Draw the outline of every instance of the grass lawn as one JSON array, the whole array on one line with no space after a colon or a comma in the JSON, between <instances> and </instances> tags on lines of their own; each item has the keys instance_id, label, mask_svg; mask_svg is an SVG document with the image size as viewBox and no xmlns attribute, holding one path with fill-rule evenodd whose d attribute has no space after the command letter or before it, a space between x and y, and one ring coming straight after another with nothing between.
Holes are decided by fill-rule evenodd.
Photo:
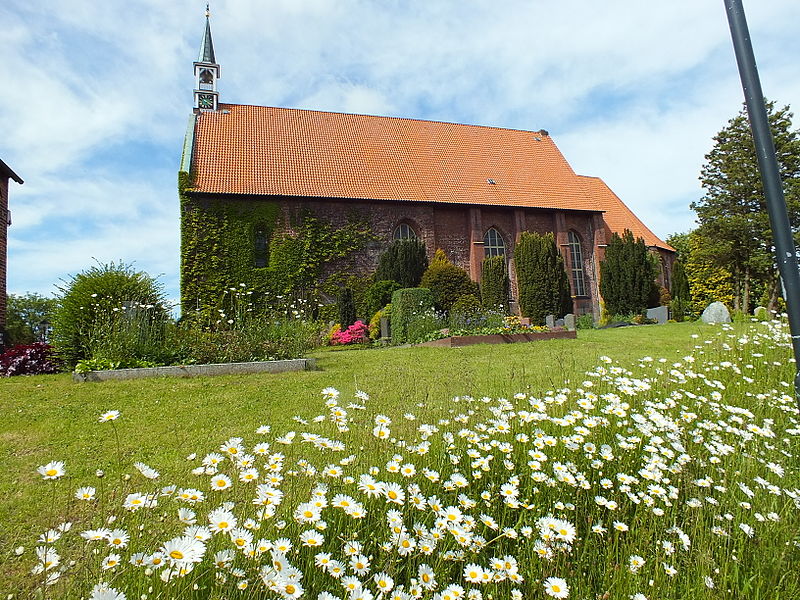
<instances>
[{"instance_id":1,"label":"grass lawn","mask_svg":"<svg viewBox=\"0 0 800 600\"><path fill-rule=\"evenodd\" d=\"M67 375L10 378L0 381L0 405L4 417L0 423L0 457L8 475L0 480L0 590L26 598L30 592L31 553L38 535L68 518L76 522L77 529L90 515L75 507L70 492L81 485L115 486L123 473L135 473L130 465L140 460L161 472L161 482L186 477L188 454L214 451L225 438L250 435L259 426L269 424L275 433L304 428L292 418L312 419L324 411L320 391L331 386L341 391L344 398L352 399L356 389L369 393L369 414L384 413L400 421L404 412L423 412L430 423L451 413L453 396L508 398L519 392L534 396L565 387L579 387L604 354L623 367L634 366L644 355L676 362L693 350L701 338L718 336L719 328L693 323L580 331L577 340L557 340L524 344L480 346L461 348L398 348L319 351L315 355L320 370L311 372L188 379L159 379L77 384ZM43 482L36 467L55 460L65 461L67 476L56 482ZM114 423L98 423L99 414L112 409L122 413ZM792 375L786 360L781 367L775 366L776 377L786 379ZM372 453L374 440L364 439L361 452ZM23 545L27 552L18 558L13 549ZM98 468L107 473L102 481L94 474ZM738 597L720 591L720 598Z\"/></svg>"}]
</instances>

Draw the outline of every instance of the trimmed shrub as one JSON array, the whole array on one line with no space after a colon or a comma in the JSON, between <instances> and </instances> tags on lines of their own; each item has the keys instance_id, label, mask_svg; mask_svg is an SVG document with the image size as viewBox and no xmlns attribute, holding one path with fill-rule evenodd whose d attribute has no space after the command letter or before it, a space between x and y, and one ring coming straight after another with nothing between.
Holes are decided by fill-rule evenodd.
<instances>
[{"instance_id":1,"label":"trimmed shrub","mask_svg":"<svg viewBox=\"0 0 800 600\"><path fill-rule=\"evenodd\" d=\"M344 331L356 321L356 310L352 288L346 287L341 290L338 299L338 305L339 323Z\"/></svg>"},{"instance_id":2,"label":"trimmed shrub","mask_svg":"<svg viewBox=\"0 0 800 600\"><path fill-rule=\"evenodd\" d=\"M399 344L407 342L409 325L413 319L417 316L433 310L433 296L430 289L425 288L403 288L394 292L392 296L391 322L392 332L392 343Z\"/></svg>"},{"instance_id":3,"label":"trimmed shrub","mask_svg":"<svg viewBox=\"0 0 800 600\"><path fill-rule=\"evenodd\" d=\"M506 259L503 255L485 258L482 265L482 269L480 289L481 293L481 301L484 308L491 310L498 310L506 314L508 313L509 281Z\"/></svg>"},{"instance_id":4,"label":"trimmed shrub","mask_svg":"<svg viewBox=\"0 0 800 600\"><path fill-rule=\"evenodd\" d=\"M59 357L71 368L81 359L98 357L92 355L92 348L116 345L115 335L126 332L136 341L135 347L121 349L125 352L138 354L127 358L156 359L160 358L148 355L164 352L163 329L169 317L161 284L145 272L137 271L130 265L112 262L107 264L100 263L73 277L61 287L58 307L53 317L53 344ZM129 314L149 326L148 339L141 338L138 331L128 331L133 327ZM126 313L122 309L130 309L133 313ZM117 358L112 355L103 358Z\"/></svg>"},{"instance_id":5,"label":"trimmed shrub","mask_svg":"<svg viewBox=\"0 0 800 600\"><path fill-rule=\"evenodd\" d=\"M0 376L7 377L21 375L34 375L59 373L61 364L55 356L53 347L45 343L37 342L29 345L16 345L0 355Z\"/></svg>"},{"instance_id":6,"label":"trimmed shrub","mask_svg":"<svg viewBox=\"0 0 800 600\"><path fill-rule=\"evenodd\" d=\"M425 244L420 240L414 239L412 240L396 240L392 242L385 252L381 255L375 275L375 281L391 280L396 282L403 288L415 287L419 285L423 274L428 266Z\"/></svg>"},{"instance_id":7,"label":"trimmed shrub","mask_svg":"<svg viewBox=\"0 0 800 600\"><path fill-rule=\"evenodd\" d=\"M453 264L447 259L442 251L437 250L434 260L423 275L421 286L431 290L433 297L435 310L448 313L453 304L462 297L471 295L478 298L480 293L478 285L471 280L467 272Z\"/></svg>"},{"instance_id":8,"label":"trimmed shrub","mask_svg":"<svg viewBox=\"0 0 800 600\"><path fill-rule=\"evenodd\" d=\"M621 237L615 232L605 252L605 258L600 265L601 277L600 288L608 313L616 315L644 313L649 304L655 276L652 262L643 238L634 239L632 232L626 229Z\"/></svg>"},{"instance_id":9,"label":"trimmed shrub","mask_svg":"<svg viewBox=\"0 0 800 600\"><path fill-rule=\"evenodd\" d=\"M559 318L572 311L572 303L569 282L562 257L556 246L552 232L542 235L523 231L515 248L515 265L519 289L519 304L522 315L531 319L532 325L543 325L547 315L552 314Z\"/></svg>"},{"instance_id":10,"label":"trimmed shrub","mask_svg":"<svg viewBox=\"0 0 800 600\"><path fill-rule=\"evenodd\" d=\"M381 308L390 303L393 292L402 287L396 281L388 280L382 280L374 282L367 290L365 296L365 301L367 313L372 315L381 310Z\"/></svg>"}]
</instances>

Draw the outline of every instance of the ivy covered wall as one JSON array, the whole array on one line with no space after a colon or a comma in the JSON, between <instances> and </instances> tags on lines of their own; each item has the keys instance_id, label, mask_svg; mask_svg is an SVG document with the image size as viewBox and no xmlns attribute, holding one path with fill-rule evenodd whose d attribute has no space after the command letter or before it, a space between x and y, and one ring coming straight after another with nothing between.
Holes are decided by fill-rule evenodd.
<instances>
[{"instance_id":1,"label":"ivy covered wall","mask_svg":"<svg viewBox=\"0 0 800 600\"><path fill-rule=\"evenodd\" d=\"M191 193L191 179L188 173L180 171L178 180L181 209L181 303L183 316L196 310L207 311L217 309L228 288L245 284L252 292L255 305L268 303L271 297L281 295L317 300L324 296L335 296L340 286L356 274L350 272L348 258L374 239L367 224L358 220L355 215L346 215L347 226L336 226L309 210L258 197L242 198L225 198L198 196ZM260 235L267 245L256 243Z\"/></svg>"}]
</instances>

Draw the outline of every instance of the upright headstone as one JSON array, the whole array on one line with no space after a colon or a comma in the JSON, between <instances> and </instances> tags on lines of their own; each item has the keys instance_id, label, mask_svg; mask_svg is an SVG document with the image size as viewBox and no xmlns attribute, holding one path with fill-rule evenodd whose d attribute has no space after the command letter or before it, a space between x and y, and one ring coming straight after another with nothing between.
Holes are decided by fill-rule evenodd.
<instances>
[{"instance_id":1,"label":"upright headstone","mask_svg":"<svg viewBox=\"0 0 800 600\"><path fill-rule=\"evenodd\" d=\"M554 315L547 315L545 319L545 324L548 329L554 329L555 327L555 319Z\"/></svg>"},{"instance_id":2,"label":"upright headstone","mask_svg":"<svg viewBox=\"0 0 800 600\"><path fill-rule=\"evenodd\" d=\"M572 313L565 315L564 320L564 326L568 331L572 331L576 329L576 316Z\"/></svg>"},{"instance_id":3,"label":"upright headstone","mask_svg":"<svg viewBox=\"0 0 800 600\"><path fill-rule=\"evenodd\" d=\"M710 304L703 312L700 319L705 323L710 324L729 323L731 322L730 313L727 307L721 302L716 301Z\"/></svg>"},{"instance_id":4,"label":"upright headstone","mask_svg":"<svg viewBox=\"0 0 800 600\"><path fill-rule=\"evenodd\" d=\"M387 317L380 317L380 324L381 338L391 338L390 322Z\"/></svg>"},{"instance_id":5,"label":"upright headstone","mask_svg":"<svg viewBox=\"0 0 800 600\"><path fill-rule=\"evenodd\" d=\"M754 312L754 316L757 320L761 321L765 321L769 320L769 313L766 307L760 306L755 308Z\"/></svg>"},{"instance_id":6,"label":"upright headstone","mask_svg":"<svg viewBox=\"0 0 800 600\"><path fill-rule=\"evenodd\" d=\"M664 306L660 306L654 308L648 309L646 315L648 319L655 320L658 324L662 324L667 323L668 319L668 307Z\"/></svg>"}]
</instances>

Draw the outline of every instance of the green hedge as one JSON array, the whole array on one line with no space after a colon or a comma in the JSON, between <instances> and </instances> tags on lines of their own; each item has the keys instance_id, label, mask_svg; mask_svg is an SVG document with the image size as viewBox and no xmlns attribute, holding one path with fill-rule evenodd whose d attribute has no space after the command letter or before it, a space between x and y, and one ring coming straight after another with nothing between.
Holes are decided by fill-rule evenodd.
<instances>
[{"instance_id":1,"label":"green hedge","mask_svg":"<svg viewBox=\"0 0 800 600\"><path fill-rule=\"evenodd\" d=\"M392 295L391 327L392 333L392 343L401 344L408 341L408 328L414 317L427 312L432 312L434 304L431 290L424 288L405 288L395 291Z\"/></svg>"}]
</instances>

